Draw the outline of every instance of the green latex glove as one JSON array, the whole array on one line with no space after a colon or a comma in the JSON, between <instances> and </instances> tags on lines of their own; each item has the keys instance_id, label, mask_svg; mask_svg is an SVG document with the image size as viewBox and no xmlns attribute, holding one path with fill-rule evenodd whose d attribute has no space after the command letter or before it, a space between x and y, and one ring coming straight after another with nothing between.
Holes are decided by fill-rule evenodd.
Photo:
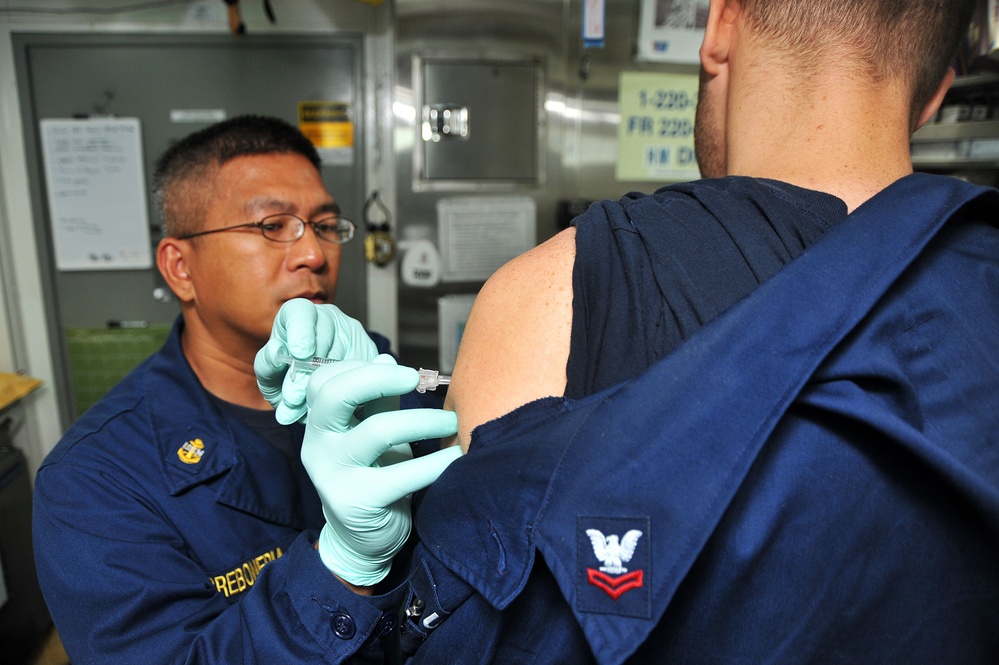
<instances>
[{"instance_id":1,"label":"green latex glove","mask_svg":"<svg viewBox=\"0 0 999 665\"><path fill-rule=\"evenodd\" d=\"M359 586L372 586L388 575L393 557L405 543L411 530L410 494L431 484L450 463L462 454L460 448L453 447L414 459L408 442L454 434L458 427L455 413L437 409L381 410L385 398L404 394L414 390L419 380L417 370L396 365L391 356L381 355L372 362L346 361L318 368L307 386L309 412L301 458L320 496L327 523L320 533L319 552L325 566L341 579ZM354 414L361 404L366 404L364 421L358 421Z\"/></svg>"},{"instance_id":2,"label":"green latex glove","mask_svg":"<svg viewBox=\"0 0 999 665\"><path fill-rule=\"evenodd\" d=\"M301 372L292 377L287 364L276 359L278 354L286 354L300 360L308 360L316 356L341 360L352 359L369 361L378 354L376 346L360 323L344 314L335 305L317 305L308 300L299 298L285 302L274 319L270 340L255 356L254 368L261 393L275 409L276 420L284 425L300 421L306 414L306 393L310 375Z\"/></svg>"}]
</instances>

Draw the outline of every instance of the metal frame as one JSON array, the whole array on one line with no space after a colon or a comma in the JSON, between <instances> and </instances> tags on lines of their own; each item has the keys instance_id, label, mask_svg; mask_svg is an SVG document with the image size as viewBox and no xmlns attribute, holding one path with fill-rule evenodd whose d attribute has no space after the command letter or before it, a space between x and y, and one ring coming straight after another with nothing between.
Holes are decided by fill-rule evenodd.
<instances>
[{"instance_id":1,"label":"metal frame","mask_svg":"<svg viewBox=\"0 0 999 665\"><path fill-rule=\"evenodd\" d=\"M546 139L547 127L544 101L548 75L545 56L521 53L499 52L425 51L412 56L412 80L414 117L412 160L412 187L414 192L506 192L529 188L540 188L546 183L547 149ZM422 145L422 110L425 104L423 97L424 82L423 77L423 65L429 61L436 61L462 63L532 63L538 72L535 94L536 104L536 165L536 177L532 179L520 179L477 181L436 179L430 180L423 178L424 164Z\"/></svg>"}]
</instances>

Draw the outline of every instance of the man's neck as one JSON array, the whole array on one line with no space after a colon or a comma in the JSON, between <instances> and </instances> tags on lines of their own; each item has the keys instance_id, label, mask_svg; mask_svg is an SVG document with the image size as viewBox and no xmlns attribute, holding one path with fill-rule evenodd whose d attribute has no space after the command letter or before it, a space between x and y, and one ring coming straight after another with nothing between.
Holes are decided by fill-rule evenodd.
<instances>
[{"instance_id":1,"label":"man's neck","mask_svg":"<svg viewBox=\"0 0 999 665\"><path fill-rule=\"evenodd\" d=\"M271 408L260 392L253 369L255 349L243 348L236 344L230 345L237 348L228 348L208 334L201 323L188 317L185 321L185 329L181 339L182 349L194 372L206 390L222 400L241 406L257 409L267 409Z\"/></svg>"},{"instance_id":2,"label":"man's neck","mask_svg":"<svg viewBox=\"0 0 999 665\"><path fill-rule=\"evenodd\" d=\"M743 69L730 91L727 133L729 174L771 178L835 195L844 200L851 211L896 180L912 172L909 144L909 107L907 95L889 85L880 86L828 70L818 72L803 85L772 68L756 67Z\"/></svg>"}]
</instances>

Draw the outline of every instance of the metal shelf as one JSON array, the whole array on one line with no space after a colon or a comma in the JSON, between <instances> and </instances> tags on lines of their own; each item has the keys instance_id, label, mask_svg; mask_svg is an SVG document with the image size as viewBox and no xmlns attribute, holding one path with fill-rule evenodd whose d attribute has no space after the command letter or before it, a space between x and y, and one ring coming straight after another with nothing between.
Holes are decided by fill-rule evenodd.
<instances>
[{"instance_id":1,"label":"metal shelf","mask_svg":"<svg viewBox=\"0 0 999 665\"><path fill-rule=\"evenodd\" d=\"M956 77L949 90L979 87L986 87L990 85L999 85L999 74L990 72L984 72ZM999 53L994 57L999 60Z\"/></svg>"},{"instance_id":2,"label":"metal shelf","mask_svg":"<svg viewBox=\"0 0 999 665\"><path fill-rule=\"evenodd\" d=\"M949 124L927 124L914 133L911 139L913 143L940 141L949 141L982 138L999 138L999 120L990 120L986 121L968 121Z\"/></svg>"},{"instance_id":3,"label":"metal shelf","mask_svg":"<svg viewBox=\"0 0 999 665\"><path fill-rule=\"evenodd\" d=\"M999 138L999 119L979 121L966 121L942 124L927 124L914 133L911 139L914 153L931 153L922 155L915 154L912 159L913 167L919 170L946 171L982 171L999 170L999 159L995 158L993 150L983 150ZM999 72L983 72L955 78L948 93L948 100L952 103L965 101L983 93L992 94L999 89ZM976 147L989 156L982 158L969 158ZM915 146L922 146L918 151Z\"/></svg>"},{"instance_id":4,"label":"metal shelf","mask_svg":"<svg viewBox=\"0 0 999 665\"><path fill-rule=\"evenodd\" d=\"M914 168L918 169L939 170L982 170L999 169L999 160L994 159L986 160L956 159L922 158L913 158L912 162Z\"/></svg>"}]
</instances>

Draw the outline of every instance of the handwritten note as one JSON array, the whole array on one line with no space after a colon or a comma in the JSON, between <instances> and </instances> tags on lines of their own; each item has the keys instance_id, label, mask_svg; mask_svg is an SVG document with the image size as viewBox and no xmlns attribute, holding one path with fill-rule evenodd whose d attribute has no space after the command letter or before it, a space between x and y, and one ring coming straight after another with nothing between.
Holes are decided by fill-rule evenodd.
<instances>
[{"instance_id":1,"label":"handwritten note","mask_svg":"<svg viewBox=\"0 0 999 665\"><path fill-rule=\"evenodd\" d=\"M139 119L101 119L78 120L41 120L41 131L48 206L57 269L67 271L86 270L146 269L152 267L152 257Z\"/></svg>"}]
</instances>

